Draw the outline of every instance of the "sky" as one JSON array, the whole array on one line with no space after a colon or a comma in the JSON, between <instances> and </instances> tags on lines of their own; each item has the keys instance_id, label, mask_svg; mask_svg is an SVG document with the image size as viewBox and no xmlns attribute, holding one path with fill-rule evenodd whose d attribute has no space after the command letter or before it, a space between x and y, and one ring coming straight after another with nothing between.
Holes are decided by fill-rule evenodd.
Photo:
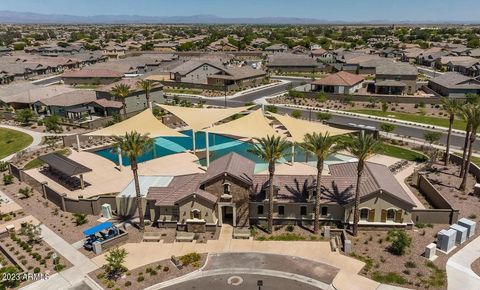
<instances>
[{"instance_id":1,"label":"sky","mask_svg":"<svg viewBox=\"0 0 480 290\"><path fill-rule=\"evenodd\" d=\"M184 0L180 1L164 0L0 0L0 10L4 10L50 14L64 14L84 16L101 15L131 15L154 16L175 16L212 15L224 17L294 17L323 19L321 20L359 21L386 20L393 21L467 21L480 21L480 0L333 0L210 0Z\"/></svg>"}]
</instances>

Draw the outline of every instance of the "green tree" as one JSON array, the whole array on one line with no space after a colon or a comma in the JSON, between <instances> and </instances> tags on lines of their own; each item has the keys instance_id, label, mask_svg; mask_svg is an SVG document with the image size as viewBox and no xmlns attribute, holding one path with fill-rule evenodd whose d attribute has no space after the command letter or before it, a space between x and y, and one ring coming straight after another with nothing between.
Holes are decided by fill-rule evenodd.
<instances>
[{"instance_id":1,"label":"green tree","mask_svg":"<svg viewBox=\"0 0 480 290\"><path fill-rule=\"evenodd\" d=\"M137 82L137 87L143 90L145 93L147 105L147 107L151 109L150 94L150 93L153 88L153 82L149 80L145 80L145 79Z\"/></svg>"},{"instance_id":2,"label":"green tree","mask_svg":"<svg viewBox=\"0 0 480 290\"><path fill-rule=\"evenodd\" d=\"M139 226L142 231L144 230L144 213L140 188L138 173L138 165L137 158L143 154L151 149L153 145L153 140L146 135L142 135L135 131L126 134L122 137L115 137L116 141L116 148L121 151L122 155L127 156L130 162L130 166L133 173L134 179L138 212L140 221Z\"/></svg>"},{"instance_id":3,"label":"green tree","mask_svg":"<svg viewBox=\"0 0 480 290\"><path fill-rule=\"evenodd\" d=\"M88 219L86 215L84 214L74 213L73 216L75 220L75 224L78 226L85 224L88 222Z\"/></svg>"},{"instance_id":4,"label":"green tree","mask_svg":"<svg viewBox=\"0 0 480 290\"><path fill-rule=\"evenodd\" d=\"M477 132L480 125L480 105L477 104L465 106L466 114L469 121L468 122L470 125L469 143L468 148L467 158L464 162L464 167L462 181L460 185L459 190L465 191L466 187L467 180L469 175L469 171L472 153L473 148L473 144L475 143Z\"/></svg>"},{"instance_id":5,"label":"green tree","mask_svg":"<svg viewBox=\"0 0 480 290\"><path fill-rule=\"evenodd\" d=\"M410 247L412 238L404 231L394 230L395 231L390 231L388 234L388 238L391 242L391 244L389 248L389 250L392 254L401 256L401 255L405 254L405 252L406 248Z\"/></svg>"},{"instance_id":6,"label":"green tree","mask_svg":"<svg viewBox=\"0 0 480 290\"><path fill-rule=\"evenodd\" d=\"M302 115L301 111L299 110L293 110L291 114L292 117L296 119L299 119Z\"/></svg>"},{"instance_id":7,"label":"green tree","mask_svg":"<svg viewBox=\"0 0 480 290\"><path fill-rule=\"evenodd\" d=\"M249 151L268 163L269 179L269 189L268 198L269 202L268 219L268 232L271 234L273 230L273 225L274 187L273 180L275 172L275 166L278 161L287 154L283 153L291 146L287 140L278 136L268 136L264 138L255 138L256 143L249 150Z\"/></svg>"},{"instance_id":8,"label":"green tree","mask_svg":"<svg viewBox=\"0 0 480 290\"><path fill-rule=\"evenodd\" d=\"M441 100L443 109L449 116L449 126L446 143L446 149L444 157L444 165L447 166L449 161L450 149L450 141L452 129L456 114L457 114L460 107L460 106L459 102L455 99L451 98L442 98Z\"/></svg>"},{"instance_id":9,"label":"green tree","mask_svg":"<svg viewBox=\"0 0 480 290\"><path fill-rule=\"evenodd\" d=\"M125 119L127 115L126 106L126 99L132 92L130 85L129 85L123 83L115 85L112 89L110 93L115 97L119 99L122 103L124 117Z\"/></svg>"},{"instance_id":10,"label":"green tree","mask_svg":"<svg viewBox=\"0 0 480 290\"><path fill-rule=\"evenodd\" d=\"M380 130L386 132L388 137L388 134L394 131L396 127L394 124L388 123L381 123L380 126Z\"/></svg>"},{"instance_id":11,"label":"green tree","mask_svg":"<svg viewBox=\"0 0 480 290\"><path fill-rule=\"evenodd\" d=\"M325 112L318 112L316 115L318 120L322 121L326 121L330 120L332 116L331 113Z\"/></svg>"},{"instance_id":12,"label":"green tree","mask_svg":"<svg viewBox=\"0 0 480 290\"><path fill-rule=\"evenodd\" d=\"M382 112L387 112L388 108L389 107L387 102L383 101L381 106Z\"/></svg>"},{"instance_id":13,"label":"green tree","mask_svg":"<svg viewBox=\"0 0 480 290\"><path fill-rule=\"evenodd\" d=\"M50 115L52 116L45 117L43 120L43 124L45 125L46 131L51 132L59 133L64 131L60 125L60 117L57 115Z\"/></svg>"},{"instance_id":14,"label":"green tree","mask_svg":"<svg viewBox=\"0 0 480 290\"><path fill-rule=\"evenodd\" d=\"M353 235L356 236L358 232L359 214L360 192L360 186L362 183L362 178L364 171L365 164L366 160L379 151L381 143L377 140L370 134L366 134L362 131L359 136L353 137L346 141L344 145L346 150L356 157L358 159L357 168L357 178L355 192L354 212L353 231Z\"/></svg>"},{"instance_id":15,"label":"green tree","mask_svg":"<svg viewBox=\"0 0 480 290\"><path fill-rule=\"evenodd\" d=\"M427 143L429 143L430 147L435 143L438 142L442 134L442 133L434 131L429 131L424 133L424 138Z\"/></svg>"},{"instance_id":16,"label":"green tree","mask_svg":"<svg viewBox=\"0 0 480 290\"><path fill-rule=\"evenodd\" d=\"M106 271L107 273L109 278L115 280L119 277L120 277L122 273L123 273L128 270L127 269L124 265L125 260L128 253L125 249L117 247L114 247L108 251L105 258L107 262L106 267Z\"/></svg>"},{"instance_id":17,"label":"green tree","mask_svg":"<svg viewBox=\"0 0 480 290\"><path fill-rule=\"evenodd\" d=\"M28 125L31 121L35 119L36 115L35 114L31 109L27 108L28 109L22 109L17 111L16 114L16 121L20 122L23 126L24 126Z\"/></svg>"},{"instance_id":18,"label":"green tree","mask_svg":"<svg viewBox=\"0 0 480 290\"><path fill-rule=\"evenodd\" d=\"M302 146L305 150L313 154L317 157L317 165L316 163L317 170L316 187L315 204L315 208L314 212L315 216L314 225L314 233L318 234L320 226L320 219L321 193L321 178L324 166L325 159L330 155L338 151L338 147L336 145L336 139L329 136L329 133L324 134L314 132L313 134L306 134L304 138L304 142Z\"/></svg>"},{"instance_id":19,"label":"green tree","mask_svg":"<svg viewBox=\"0 0 480 290\"><path fill-rule=\"evenodd\" d=\"M267 105L265 108L265 109L267 112L276 113L278 112L278 108L276 106L272 105Z\"/></svg>"},{"instance_id":20,"label":"green tree","mask_svg":"<svg viewBox=\"0 0 480 290\"><path fill-rule=\"evenodd\" d=\"M13 266L8 266L0 268L0 275L3 277L16 277L14 276L21 273L18 272L20 272L18 268ZM22 280L18 279L2 279L0 283L0 289L15 288L19 286Z\"/></svg>"},{"instance_id":21,"label":"green tree","mask_svg":"<svg viewBox=\"0 0 480 290\"><path fill-rule=\"evenodd\" d=\"M322 91L323 92L318 93L317 97L316 98L317 102L322 103L326 102L327 100L327 95L326 93Z\"/></svg>"}]
</instances>

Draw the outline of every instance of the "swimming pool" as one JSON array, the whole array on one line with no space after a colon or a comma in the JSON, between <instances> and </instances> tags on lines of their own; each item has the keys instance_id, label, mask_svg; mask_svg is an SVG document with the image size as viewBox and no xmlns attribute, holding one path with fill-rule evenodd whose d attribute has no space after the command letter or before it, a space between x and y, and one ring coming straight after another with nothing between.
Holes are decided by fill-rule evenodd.
<instances>
[{"instance_id":1,"label":"swimming pool","mask_svg":"<svg viewBox=\"0 0 480 290\"><path fill-rule=\"evenodd\" d=\"M252 147L251 143L220 135L209 133L209 148L211 155L210 162L231 152L235 152L255 162L255 172L259 172L267 169L268 165L261 159L247 150ZM182 131L182 133L190 137L160 137L154 139L155 150L151 150L143 154L138 158L138 162L144 162L152 159L183 152L193 149L192 138L192 130ZM337 153L328 157L325 163L326 165L350 161L353 157ZM118 165L118 154L110 148L95 151L95 153L110 160ZM205 132L196 132L195 136L196 147L199 151L205 149ZM296 145L295 152L295 162L307 162L305 151ZM307 165L316 166L316 158L310 154L309 155ZM290 160L290 156L291 150L290 149L286 152L287 159L283 158L278 162L283 163ZM122 164L126 166L131 165L127 157L122 156ZM198 162L205 167L206 160L202 159Z\"/></svg>"}]
</instances>

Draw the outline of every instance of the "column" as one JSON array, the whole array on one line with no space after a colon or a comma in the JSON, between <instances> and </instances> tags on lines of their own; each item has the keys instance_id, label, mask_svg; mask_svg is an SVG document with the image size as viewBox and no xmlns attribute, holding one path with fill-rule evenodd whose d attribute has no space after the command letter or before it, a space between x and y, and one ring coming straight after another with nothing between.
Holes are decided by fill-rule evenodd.
<instances>
[{"instance_id":1,"label":"column","mask_svg":"<svg viewBox=\"0 0 480 290\"><path fill-rule=\"evenodd\" d=\"M77 151L80 152L81 151L80 142L79 134L77 134L76 137L77 147Z\"/></svg>"},{"instance_id":2,"label":"column","mask_svg":"<svg viewBox=\"0 0 480 290\"><path fill-rule=\"evenodd\" d=\"M234 203L232 207L233 217L233 227L236 227L236 206Z\"/></svg>"},{"instance_id":3,"label":"column","mask_svg":"<svg viewBox=\"0 0 480 290\"><path fill-rule=\"evenodd\" d=\"M120 147L119 146L117 150L118 152L118 162L119 170L122 171L122 156Z\"/></svg>"},{"instance_id":4,"label":"column","mask_svg":"<svg viewBox=\"0 0 480 290\"><path fill-rule=\"evenodd\" d=\"M206 165L208 169L208 167L210 162L209 149L209 135L208 131L205 132L206 142Z\"/></svg>"},{"instance_id":5,"label":"column","mask_svg":"<svg viewBox=\"0 0 480 290\"><path fill-rule=\"evenodd\" d=\"M196 143L195 136L195 132L192 128L192 145L194 155L196 151Z\"/></svg>"},{"instance_id":6,"label":"column","mask_svg":"<svg viewBox=\"0 0 480 290\"><path fill-rule=\"evenodd\" d=\"M222 208L223 207L219 204L217 205L218 211L218 219L219 223L218 223L220 227L223 223Z\"/></svg>"},{"instance_id":7,"label":"column","mask_svg":"<svg viewBox=\"0 0 480 290\"><path fill-rule=\"evenodd\" d=\"M83 174L80 174L80 182L81 188L83 191L84 187L84 183Z\"/></svg>"},{"instance_id":8,"label":"column","mask_svg":"<svg viewBox=\"0 0 480 290\"><path fill-rule=\"evenodd\" d=\"M291 154L291 164L293 167L294 162L295 146L295 145L296 144L292 143L291 152L292 156Z\"/></svg>"}]
</instances>

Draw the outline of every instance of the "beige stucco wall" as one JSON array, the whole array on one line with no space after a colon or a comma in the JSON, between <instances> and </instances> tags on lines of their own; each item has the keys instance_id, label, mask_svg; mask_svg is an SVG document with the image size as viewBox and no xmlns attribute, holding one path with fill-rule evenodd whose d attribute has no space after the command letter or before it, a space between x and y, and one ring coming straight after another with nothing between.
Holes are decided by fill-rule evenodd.
<instances>
[{"instance_id":1,"label":"beige stucco wall","mask_svg":"<svg viewBox=\"0 0 480 290\"><path fill-rule=\"evenodd\" d=\"M386 210L391 209L398 210L402 209L402 219L403 223L411 223L412 221L411 210L412 212L412 206L400 200L395 198L389 194L377 192L365 199L361 199L359 210L366 208L370 210L374 209L375 211L374 222L381 223L381 217L382 209ZM353 202L345 208L345 214L346 218L349 222L353 222Z\"/></svg>"},{"instance_id":2,"label":"beige stucco wall","mask_svg":"<svg viewBox=\"0 0 480 290\"><path fill-rule=\"evenodd\" d=\"M179 222L184 223L187 219L191 219L191 213L193 209L199 210L201 215L201 219L204 219L208 223L217 223L217 218L215 212L215 206L209 203L200 197L193 198L192 196L184 200L183 199L181 204L179 204Z\"/></svg>"}]
</instances>

